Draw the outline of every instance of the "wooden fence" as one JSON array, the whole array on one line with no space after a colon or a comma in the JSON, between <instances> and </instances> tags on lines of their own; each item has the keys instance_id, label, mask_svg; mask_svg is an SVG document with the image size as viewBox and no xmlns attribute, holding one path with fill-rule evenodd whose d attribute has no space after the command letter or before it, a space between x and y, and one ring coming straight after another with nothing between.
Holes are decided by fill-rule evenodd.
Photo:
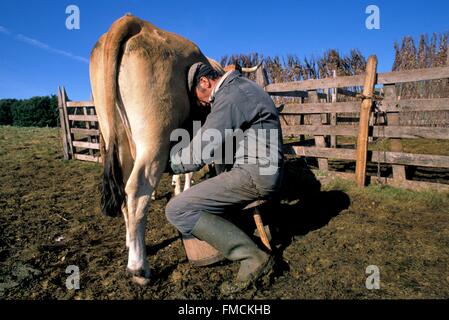
<instances>
[{"instance_id":1,"label":"wooden fence","mask_svg":"<svg viewBox=\"0 0 449 320\"><path fill-rule=\"evenodd\" d=\"M100 134L97 117L95 111L95 106L93 101L69 101L67 94L64 87L58 89L58 106L60 118L61 132L64 156L65 159L74 159L86 161L102 162L99 154L100 146Z\"/></svg>"},{"instance_id":2,"label":"wooden fence","mask_svg":"<svg viewBox=\"0 0 449 320\"><path fill-rule=\"evenodd\" d=\"M360 184L364 184L366 175L366 161L392 166L392 177L384 178L376 176L370 178L399 187L418 189L422 188L433 187L443 190L449 190L449 185L408 180L406 174L405 166L413 166L439 168L449 168L449 156L406 153L402 151L402 139L449 139L449 127L399 126L399 113L407 112L449 111L449 98L425 99L412 99L402 100L396 93L396 85L402 83L441 79L449 80L449 67L433 68L396 72L380 73L374 72L376 76L371 89L365 86L369 71L363 75L270 84L265 85L265 91L273 96L294 97L301 97L303 102L279 106L281 116L293 116L302 117L306 115L312 115L312 124L289 125L286 121L282 121L284 137L300 139L286 145L286 151L298 156L318 159L318 168L322 171L339 176L354 179ZM329 89L345 95L345 89L341 90L337 88L358 87L362 85L365 93L359 96L361 101L347 102L338 102L335 94L325 93ZM363 111L362 103L369 107L365 118L359 117L359 127L338 124L336 114L359 113ZM356 161L356 173L330 172L328 163L329 159ZM357 148L337 148L336 136L358 137ZM387 138L391 144L389 150L368 150L366 146L369 140L374 141ZM314 142L311 146L309 141L304 141L306 136L313 137ZM367 130L368 135L363 137L363 130Z\"/></svg>"},{"instance_id":3,"label":"wooden fence","mask_svg":"<svg viewBox=\"0 0 449 320\"><path fill-rule=\"evenodd\" d=\"M396 84L441 79L449 80L449 67L444 67L385 73L376 73L377 58L370 56L367 73L361 75L268 84L266 70L259 68L256 72L256 82L260 85L273 97L299 97L301 102L277 106L280 113L286 153L299 157L316 158L319 170L328 174L354 179L361 185L365 184L367 162L392 166L392 177L370 176L371 181L378 181L398 187L417 189L433 187L443 190L449 190L449 185L409 180L406 174L406 166L441 168L449 168L449 156L406 153L402 151L402 139L449 139L449 127L399 126L399 115L404 112L449 111L449 98L421 99L401 99L396 93ZM59 88L58 93L61 124L65 158L99 162L100 137L98 124L93 101L75 102L69 101L64 88ZM355 173L330 171L329 161L336 160L356 161ZM360 114L357 126L338 123L337 117L345 114ZM357 137L356 148L346 148L337 142L337 138L342 136ZM378 142L388 140L390 144L389 150L373 150L368 148L369 141ZM359 97L357 101L339 102L338 97L343 96ZM288 117L298 118L293 125L289 125ZM350 90L350 88L363 88L362 94ZM310 123L304 124L304 116L310 117Z\"/></svg>"}]
</instances>

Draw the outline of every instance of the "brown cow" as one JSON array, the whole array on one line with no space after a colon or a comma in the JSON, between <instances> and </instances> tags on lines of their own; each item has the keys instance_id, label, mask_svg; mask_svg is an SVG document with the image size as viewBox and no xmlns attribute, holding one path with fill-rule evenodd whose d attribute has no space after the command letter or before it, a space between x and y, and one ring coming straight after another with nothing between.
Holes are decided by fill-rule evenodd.
<instances>
[{"instance_id":1,"label":"brown cow","mask_svg":"<svg viewBox=\"0 0 449 320\"><path fill-rule=\"evenodd\" d=\"M100 128L105 142L103 159L104 163L102 190L102 212L113 217L123 213L127 229L126 242L129 251L127 269L138 283L146 283L150 275L150 269L146 258L145 239L145 229L152 193L159 181L166 165L169 154L170 133L181 125L189 116L190 106L186 75L188 68L194 63L200 61L209 64L208 60L194 43L178 35L162 30L150 23L128 14L114 22L109 31L100 38L92 51L90 63L90 76L93 95L96 106Z\"/></svg>"}]
</instances>

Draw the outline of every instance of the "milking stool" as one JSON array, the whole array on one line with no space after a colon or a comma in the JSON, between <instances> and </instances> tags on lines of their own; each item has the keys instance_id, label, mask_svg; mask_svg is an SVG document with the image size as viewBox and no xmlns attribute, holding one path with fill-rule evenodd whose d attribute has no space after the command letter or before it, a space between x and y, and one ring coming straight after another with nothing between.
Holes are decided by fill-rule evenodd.
<instances>
[{"instance_id":1,"label":"milking stool","mask_svg":"<svg viewBox=\"0 0 449 320\"><path fill-rule=\"evenodd\" d=\"M189 261L192 265L197 267L210 265L218 262L224 260L224 258L220 252L206 242L193 237L187 237L183 236L182 239L186 254ZM263 205L267 204L270 200L256 200L243 208L243 211L253 210L253 216L259 237L268 251L272 251L270 243L271 237L270 230L268 225L264 226L259 208Z\"/></svg>"},{"instance_id":2,"label":"milking stool","mask_svg":"<svg viewBox=\"0 0 449 320\"><path fill-rule=\"evenodd\" d=\"M268 225L264 225L261 215L260 208L265 205L269 203L270 201L266 199L258 200L253 202L248 205L243 209L244 211L249 210L253 210L252 214L254 219L257 230L258 236L260 237L261 241L268 251L271 252L272 250L270 243L271 239L271 233Z\"/></svg>"}]
</instances>

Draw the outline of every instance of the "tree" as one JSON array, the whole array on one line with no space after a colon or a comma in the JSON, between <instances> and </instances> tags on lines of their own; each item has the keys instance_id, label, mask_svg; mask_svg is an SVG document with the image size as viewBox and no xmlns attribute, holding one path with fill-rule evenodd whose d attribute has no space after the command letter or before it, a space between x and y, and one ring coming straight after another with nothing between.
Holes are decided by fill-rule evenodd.
<instances>
[{"instance_id":1,"label":"tree","mask_svg":"<svg viewBox=\"0 0 449 320\"><path fill-rule=\"evenodd\" d=\"M14 100L9 104L10 116L11 119L10 124L23 127L33 126L40 127L56 127L58 122L57 96L53 96L35 97L24 100ZM5 110L5 119L7 119L6 112Z\"/></svg>"},{"instance_id":2,"label":"tree","mask_svg":"<svg viewBox=\"0 0 449 320\"><path fill-rule=\"evenodd\" d=\"M12 99L3 99L5 100L0 100L0 125L11 125L13 124L13 120L11 110L11 106L18 100Z\"/></svg>"}]
</instances>

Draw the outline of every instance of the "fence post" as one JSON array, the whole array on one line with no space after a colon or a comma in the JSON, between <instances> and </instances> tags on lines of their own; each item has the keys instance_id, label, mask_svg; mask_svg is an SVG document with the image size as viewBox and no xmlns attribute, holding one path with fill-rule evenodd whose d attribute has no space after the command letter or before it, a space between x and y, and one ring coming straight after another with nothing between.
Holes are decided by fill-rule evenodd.
<instances>
[{"instance_id":1,"label":"fence post","mask_svg":"<svg viewBox=\"0 0 449 320\"><path fill-rule=\"evenodd\" d=\"M363 93L364 98L361 105L359 129L357 142L356 161L356 169L355 176L358 187L363 187L365 185L368 142L369 119L373 100L372 97L374 93L374 88L376 80L377 61L377 57L375 55L368 57Z\"/></svg>"},{"instance_id":2,"label":"fence post","mask_svg":"<svg viewBox=\"0 0 449 320\"><path fill-rule=\"evenodd\" d=\"M67 138L69 149L68 147L70 158L74 158L74 150L73 143L74 137L71 131L71 128L68 114L67 105L67 101L69 100L66 92L65 87L62 87L62 104L65 120L67 132Z\"/></svg>"},{"instance_id":3,"label":"fence post","mask_svg":"<svg viewBox=\"0 0 449 320\"><path fill-rule=\"evenodd\" d=\"M63 143L63 152L65 161L70 159L69 152L69 148L67 138L68 133L67 132L65 116L63 109L63 101L62 92L60 86L58 86L58 107L59 115L61 130L61 135Z\"/></svg>"},{"instance_id":4,"label":"fence post","mask_svg":"<svg viewBox=\"0 0 449 320\"><path fill-rule=\"evenodd\" d=\"M311 103L315 103L319 102L318 94L316 90L312 90L308 91L309 102ZM328 171L328 160L325 158L318 158L318 161L319 169L323 171ZM326 147L325 137L323 136L316 136L314 137L315 141L315 145L318 147ZM323 125L322 121L321 114L315 114L311 115L311 120L312 124L317 125Z\"/></svg>"},{"instance_id":5,"label":"fence post","mask_svg":"<svg viewBox=\"0 0 449 320\"><path fill-rule=\"evenodd\" d=\"M395 84L384 84L384 98L386 103L398 100ZM400 181L406 180L405 166L401 165L392 165L393 175L393 179ZM387 126L399 126L399 112L387 112ZM401 139L390 139L390 150L393 152L402 152L402 144Z\"/></svg>"},{"instance_id":6,"label":"fence post","mask_svg":"<svg viewBox=\"0 0 449 320\"><path fill-rule=\"evenodd\" d=\"M332 126L336 126L337 124L337 113L333 112L332 111L330 118L330 123ZM332 148L336 148L337 144L336 137L335 135L331 135L330 142L330 147ZM331 102L334 103L338 102L337 101L337 88L332 88L332 98ZM337 78L336 71L337 70L333 70L333 78Z\"/></svg>"},{"instance_id":7,"label":"fence post","mask_svg":"<svg viewBox=\"0 0 449 320\"><path fill-rule=\"evenodd\" d=\"M268 84L268 77L265 69L263 65L261 65L256 71L256 83L263 88L265 88Z\"/></svg>"},{"instance_id":8,"label":"fence post","mask_svg":"<svg viewBox=\"0 0 449 320\"><path fill-rule=\"evenodd\" d=\"M266 70L262 64L256 71L256 83L264 89L269 83L268 80L268 76ZM287 126L288 124L288 123L283 115L281 113L280 117L286 124Z\"/></svg>"},{"instance_id":9,"label":"fence post","mask_svg":"<svg viewBox=\"0 0 449 320\"><path fill-rule=\"evenodd\" d=\"M89 116L90 115L96 115L95 108L95 106L92 106L94 107L88 109ZM92 137L92 141L95 143L99 143L99 140L97 135L93 136ZM91 128L98 129L99 131L99 127L97 126L95 121L91 122Z\"/></svg>"},{"instance_id":10,"label":"fence post","mask_svg":"<svg viewBox=\"0 0 449 320\"><path fill-rule=\"evenodd\" d=\"M447 56L446 65L449 66L449 46L448 44L446 54Z\"/></svg>"},{"instance_id":11,"label":"fence post","mask_svg":"<svg viewBox=\"0 0 449 320\"><path fill-rule=\"evenodd\" d=\"M91 123L90 121L86 121L85 123L86 129L91 129ZM87 107L83 107L83 113L86 117L88 114L88 112ZM92 137L89 132L89 134L87 136L87 141L90 143L92 143ZM88 153L89 151L89 155L93 157L94 155L93 149L89 148Z\"/></svg>"},{"instance_id":12,"label":"fence post","mask_svg":"<svg viewBox=\"0 0 449 320\"><path fill-rule=\"evenodd\" d=\"M62 87L61 92L61 99L62 103L61 104L65 122L65 126L67 135L66 134L68 149L69 160L70 159L74 157L73 142L73 134L72 136L69 120L67 107L67 103L68 99L66 91L64 87Z\"/></svg>"},{"instance_id":13,"label":"fence post","mask_svg":"<svg viewBox=\"0 0 449 320\"><path fill-rule=\"evenodd\" d=\"M297 119L299 123L299 125L305 125L305 116L304 114L300 114ZM300 142L304 142L306 139L304 134L303 134L299 136L299 140ZM304 97L300 97L299 100L299 104L304 104Z\"/></svg>"}]
</instances>

